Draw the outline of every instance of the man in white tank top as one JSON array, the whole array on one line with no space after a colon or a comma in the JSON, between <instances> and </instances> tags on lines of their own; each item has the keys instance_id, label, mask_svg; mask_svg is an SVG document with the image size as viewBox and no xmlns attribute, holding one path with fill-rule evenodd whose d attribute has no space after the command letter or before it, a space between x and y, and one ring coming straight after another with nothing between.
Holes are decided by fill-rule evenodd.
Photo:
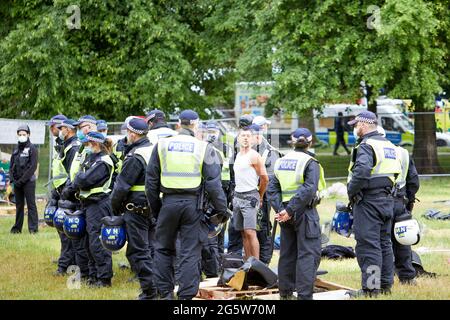
<instances>
[{"instance_id":1,"label":"man in white tank top","mask_svg":"<svg viewBox=\"0 0 450 320\"><path fill-rule=\"evenodd\" d=\"M259 244L256 231L257 217L257 213L263 202L263 197L269 180L267 174L264 162L261 156L256 151L252 149L252 131L248 128L240 129L238 140L240 146L240 150L236 157L233 168L235 179L235 193L233 201L233 205L234 225L235 229L241 232L245 254L245 258L253 256L259 259Z\"/></svg>"}]
</instances>

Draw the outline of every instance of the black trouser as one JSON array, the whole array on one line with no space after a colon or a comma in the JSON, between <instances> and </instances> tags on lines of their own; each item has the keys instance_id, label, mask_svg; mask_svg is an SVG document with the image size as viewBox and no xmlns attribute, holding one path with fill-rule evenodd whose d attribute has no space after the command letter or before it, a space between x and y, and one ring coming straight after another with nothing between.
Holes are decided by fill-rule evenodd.
<instances>
[{"instance_id":1,"label":"black trouser","mask_svg":"<svg viewBox=\"0 0 450 320\"><path fill-rule=\"evenodd\" d=\"M202 257L201 264L201 268L205 275L209 278L218 277L219 273L219 258L220 258L219 254L218 237L210 238L203 244L201 255Z\"/></svg>"},{"instance_id":2,"label":"black trouser","mask_svg":"<svg viewBox=\"0 0 450 320\"><path fill-rule=\"evenodd\" d=\"M94 261L89 270L90 276L95 275L97 279L109 280L113 277L112 264L112 253L104 248L101 243L99 238L101 231L101 217L110 216L112 211L109 199L107 197L97 202L88 201L83 204L84 208L86 211L87 247L87 251L90 261Z\"/></svg>"},{"instance_id":3,"label":"black trouser","mask_svg":"<svg viewBox=\"0 0 450 320\"><path fill-rule=\"evenodd\" d=\"M75 260L75 264L80 268L80 272L82 277L87 277L96 278L97 276L95 265L95 260L89 259L89 255L87 249L89 245L89 240L88 235L84 235L83 238L77 240L73 239L70 240L73 248Z\"/></svg>"},{"instance_id":4,"label":"black trouser","mask_svg":"<svg viewBox=\"0 0 450 320\"><path fill-rule=\"evenodd\" d=\"M176 195L163 198L162 206L158 217L156 231L155 258L155 282L158 292L161 297L168 297L173 293L174 287L174 264L176 253L176 242L177 236L180 240L179 265L179 287L177 295L179 299L191 299L195 297L198 292L200 280L200 266L202 245L207 241L207 228L202 221L203 217L203 212L197 208L197 197L192 196Z\"/></svg>"},{"instance_id":5,"label":"black trouser","mask_svg":"<svg viewBox=\"0 0 450 320\"><path fill-rule=\"evenodd\" d=\"M286 296L290 295L296 290L298 299L309 300L313 299L313 294L314 284L321 257L320 223L318 214L315 209L308 209L303 213L298 213L296 217L291 218L292 221L280 224L281 229L280 234L281 241L280 248L280 255L278 269L279 284L280 296Z\"/></svg>"},{"instance_id":6,"label":"black trouser","mask_svg":"<svg viewBox=\"0 0 450 320\"><path fill-rule=\"evenodd\" d=\"M29 232L38 232L38 216L36 202L35 197L36 181L27 181L23 186L19 187L15 186L14 188L16 203L16 220L14 225L11 230L15 230L21 232L22 230L24 218L24 212L25 200L26 200L28 211L28 228Z\"/></svg>"},{"instance_id":7,"label":"black trouser","mask_svg":"<svg viewBox=\"0 0 450 320\"><path fill-rule=\"evenodd\" d=\"M347 153L348 154L350 154L350 152L346 145L345 139L344 138L344 134L342 133L337 133L336 138L336 143L335 145L333 154L336 154L339 147L341 145L343 146Z\"/></svg>"},{"instance_id":8,"label":"black trouser","mask_svg":"<svg viewBox=\"0 0 450 320\"><path fill-rule=\"evenodd\" d=\"M135 272L139 280L142 291L154 290L153 275L153 262L151 250L153 246L154 236L153 237L154 227L150 218L131 212L125 212L124 216L124 220L126 224L127 242L126 256L130 264L131 269Z\"/></svg>"},{"instance_id":9,"label":"black trouser","mask_svg":"<svg viewBox=\"0 0 450 320\"><path fill-rule=\"evenodd\" d=\"M75 263L75 252L72 243L71 239L70 239L62 232L57 231L58 234L60 239L61 244L61 248L60 255L58 261L58 269L64 272L65 272L70 265L74 265Z\"/></svg>"},{"instance_id":10,"label":"black trouser","mask_svg":"<svg viewBox=\"0 0 450 320\"><path fill-rule=\"evenodd\" d=\"M264 195L264 199L263 206L261 209L263 214L262 218L260 222L261 230L257 231L257 235L260 246L260 261L268 265L272 257L273 250L273 246L271 234L270 210L270 206L266 195ZM228 253L234 253L238 254L242 253L243 244L242 239L241 232L234 229L233 217L228 225L228 236L229 240Z\"/></svg>"},{"instance_id":11,"label":"black trouser","mask_svg":"<svg viewBox=\"0 0 450 320\"><path fill-rule=\"evenodd\" d=\"M396 240L394 234L394 221L392 224L392 229L391 238L392 244L395 263L395 268L398 276L400 280L410 280L416 277L416 271L412 263L412 253L411 246L403 245L399 244ZM395 198L394 205L394 219L404 213L405 207L404 198Z\"/></svg>"},{"instance_id":12,"label":"black trouser","mask_svg":"<svg viewBox=\"0 0 450 320\"><path fill-rule=\"evenodd\" d=\"M377 190L372 190L370 195L364 194L363 199L358 203L354 204L353 209L354 222L353 227L356 243L355 249L358 263L362 273L362 287L364 290L383 289L389 289L393 283L393 271L394 264L391 237L391 227L393 215L394 203L393 198L384 191L380 189L377 195Z\"/></svg>"}]
</instances>

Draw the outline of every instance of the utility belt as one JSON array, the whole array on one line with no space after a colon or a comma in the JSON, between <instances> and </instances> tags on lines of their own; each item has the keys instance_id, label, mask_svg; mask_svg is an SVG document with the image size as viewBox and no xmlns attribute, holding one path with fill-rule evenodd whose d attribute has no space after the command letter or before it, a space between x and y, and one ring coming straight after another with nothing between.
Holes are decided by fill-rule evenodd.
<instances>
[{"instance_id":1,"label":"utility belt","mask_svg":"<svg viewBox=\"0 0 450 320\"><path fill-rule=\"evenodd\" d=\"M393 186L389 186L391 187L378 188L370 189L364 189L364 190L357 193L352 199L351 203L353 204L357 204L363 200L365 198L373 198L378 197L381 195L390 196L394 197L395 196L398 189Z\"/></svg>"},{"instance_id":2,"label":"utility belt","mask_svg":"<svg viewBox=\"0 0 450 320\"><path fill-rule=\"evenodd\" d=\"M140 205L132 203L127 203L125 207L127 211L144 217L146 218L150 218L151 214L151 210L149 206L145 204L146 205Z\"/></svg>"}]
</instances>

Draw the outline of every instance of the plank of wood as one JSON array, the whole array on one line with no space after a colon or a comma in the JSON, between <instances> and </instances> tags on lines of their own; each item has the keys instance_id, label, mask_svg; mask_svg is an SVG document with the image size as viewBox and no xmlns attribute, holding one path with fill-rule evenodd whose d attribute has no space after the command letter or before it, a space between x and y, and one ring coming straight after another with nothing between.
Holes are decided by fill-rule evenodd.
<instances>
[{"instance_id":1,"label":"plank of wood","mask_svg":"<svg viewBox=\"0 0 450 320\"><path fill-rule=\"evenodd\" d=\"M313 295L313 299L316 300L349 300L351 296L344 294L348 291L346 290L333 290L333 291L318 293L314 293ZM260 295L255 297L256 300L280 300L280 296L277 292L276 294ZM294 296L296 296L296 293L294 293Z\"/></svg>"},{"instance_id":2,"label":"plank of wood","mask_svg":"<svg viewBox=\"0 0 450 320\"><path fill-rule=\"evenodd\" d=\"M322 288L330 290L342 290L340 289L347 290L355 290L355 289L345 286L335 283L328 281L322 279L316 278L314 285L318 288Z\"/></svg>"}]
</instances>

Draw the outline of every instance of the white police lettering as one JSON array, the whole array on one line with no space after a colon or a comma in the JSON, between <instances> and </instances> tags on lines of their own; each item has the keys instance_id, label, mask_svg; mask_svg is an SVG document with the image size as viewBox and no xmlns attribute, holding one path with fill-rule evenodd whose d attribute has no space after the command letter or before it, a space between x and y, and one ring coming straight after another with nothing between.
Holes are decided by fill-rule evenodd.
<instances>
[{"instance_id":1,"label":"white police lettering","mask_svg":"<svg viewBox=\"0 0 450 320\"><path fill-rule=\"evenodd\" d=\"M395 161L396 157L396 153L395 149L391 148L383 148L384 150L384 154L385 158L390 159L394 159Z\"/></svg>"},{"instance_id":2,"label":"white police lettering","mask_svg":"<svg viewBox=\"0 0 450 320\"><path fill-rule=\"evenodd\" d=\"M278 169L280 170L295 171L297 164L298 160L290 159L280 160L279 168Z\"/></svg>"},{"instance_id":3,"label":"white police lettering","mask_svg":"<svg viewBox=\"0 0 450 320\"><path fill-rule=\"evenodd\" d=\"M173 142L170 142L168 147L168 151L180 152L184 152L193 153L195 144L191 142L177 142L171 141Z\"/></svg>"}]
</instances>

